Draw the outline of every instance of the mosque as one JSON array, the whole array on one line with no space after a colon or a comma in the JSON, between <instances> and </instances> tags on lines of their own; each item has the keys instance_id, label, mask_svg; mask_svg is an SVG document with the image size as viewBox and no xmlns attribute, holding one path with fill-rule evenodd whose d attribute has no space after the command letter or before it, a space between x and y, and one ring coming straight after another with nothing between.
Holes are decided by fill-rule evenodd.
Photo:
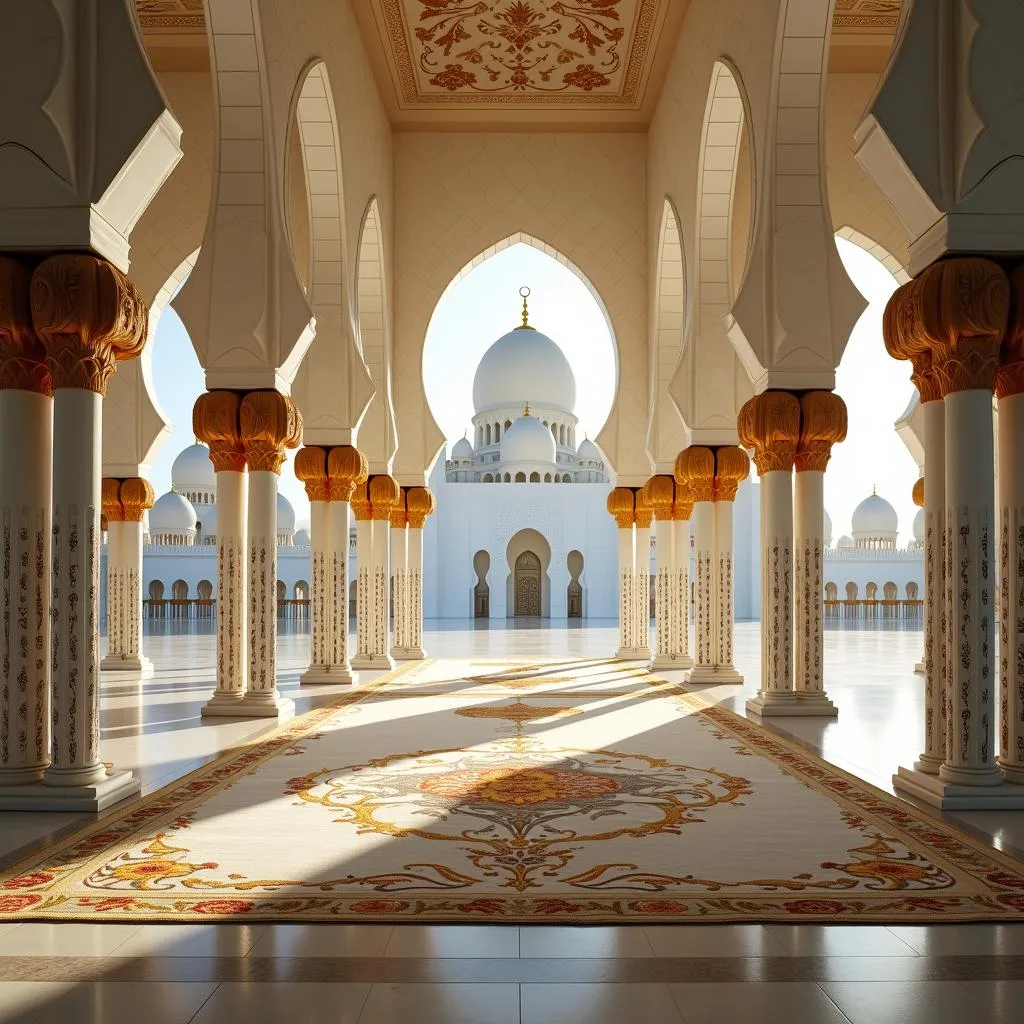
<instances>
[{"instance_id":1,"label":"mosque","mask_svg":"<svg viewBox=\"0 0 1024 1024\"><path fill-rule=\"evenodd\" d=\"M36 0L1 5L0 144L0 1015L30 1021L406 1020L514 1024L780 1020L890 1023L1024 1020L1024 311L1024 121L1021 116L1020 0ZM544 323L513 314L475 372L471 431L447 439L429 403L423 362L431 320L452 284L507 247L530 244L574 274L604 312L616 362L610 409L601 430L580 436L574 375ZM837 236L873 255L897 280L876 343L908 369L916 395L898 427L919 468L913 542L903 549L892 495L865 495L846 535L833 539L824 497L850 424L836 374L866 303L840 258ZM168 494L155 494L151 468L168 431L150 339L169 306L181 320L204 376ZM279 496L281 471L296 473L310 502L308 528Z\"/></svg>"},{"instance_id":2,"label":"mosque","mask_svg":"<svg viewBox=\"0 0 1024 1024\"><path fill-rule=\"evenodd\" d=\"M605 506L614 482L599 448L586 437L577 443L576 384L570 364L557 342L529 324L524 295L523 323L496 340L483 355L473 379L473 442L459 438L446 460L438 459L428 479L438 507L424 527L423 606L426 619L541 617L555 619L612 619L618 614L616 530ZM216 477L207 446L197 443L184 449L173 462L170 489L149 509L143 565L147 617L206 617L216 603L217 555ZM923 581L923 509L915 516L912 544L898 548L899 525L894 507L874 493L859 503L852 516L852 533L833 542L830 514L824 513L824 599L827 618L920 618ZM759 618L759 484L756 478L741 483L734 504L734 608L739 620ZM278 607L280 615L307 617L310 597L311 553L309 529L298 529L291 502L277 493ZM355 616L358 555L354 525L350 531L349 613ZM657 573L656 540L651 539L649 570L652 581ZM651 618L655 616L654 588L650 592Z\"/></svg>"}]
</instances>

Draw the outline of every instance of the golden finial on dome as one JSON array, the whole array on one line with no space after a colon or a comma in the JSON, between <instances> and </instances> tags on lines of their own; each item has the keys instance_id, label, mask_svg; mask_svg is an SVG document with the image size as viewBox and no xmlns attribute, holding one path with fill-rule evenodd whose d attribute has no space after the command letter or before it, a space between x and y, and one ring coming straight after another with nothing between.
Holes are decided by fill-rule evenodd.
<instances>
[{"instance_id":1,"label":"golden finial on dome","mask_svg":"<svg viewBox=\"0 0 1024 1024\"><path fill-rule=\"evenodd\" d=\"M524 416L530 416L530 410L528 401L527 401L524 406Z\"/></svg>"},{"instance_id":2,"label":"golden finial on dome","mask_svg":"<svg viewBox=\"0 0 1024 1024\"><path fill-rule=\"evenodd\" d=\"M522 305L522 324L516 327L515 330L531 330L535 329L528 323L528 305L527 300L532 290L527 286L523 286L519 289L519 293L523 300Z\"/></svg>"}]
</instances>

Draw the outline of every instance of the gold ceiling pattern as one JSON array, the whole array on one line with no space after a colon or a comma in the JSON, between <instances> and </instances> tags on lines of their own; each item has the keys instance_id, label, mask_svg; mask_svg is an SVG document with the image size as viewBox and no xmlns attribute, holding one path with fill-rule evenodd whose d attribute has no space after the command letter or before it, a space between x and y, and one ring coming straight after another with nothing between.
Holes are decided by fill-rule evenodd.
<instances>
[{"instance_id":1,"label":"gold ceiling pattern","mask_svg":"<svg viewBox=\"0 0 1024 1024\"><path fill-rule=\"evenodd\" d=\"M170 30L205 31L205 22L203 8L203 0L136 0L142 28L147 31L166 31Z\"/></svg>"},{"instance_id":2,"label":"gold ceiling pattern","mask_svg":"<svg viewBox=\"0 0 1024 1024\"><path fill-rule=\"evenodd\" d=\"M498 0L494 2L458 0L383 0L381 6L403 103L412 104L467 101L471 103L571 103L575 102L636 104L661 0Z\"/></svg>"},{"instance_id":3,"label":"gold ceiling pattern","mask_svg":"<svg viewBox=\"0 0 1024 1024\"><path fill-rule=\"evenodd\" d=\"M895 28L900 10L901 0L837 0L834 13L833 25L835 29L844 30L873 29L884 29L891 30Z\"/></svg>"}]
</instances>

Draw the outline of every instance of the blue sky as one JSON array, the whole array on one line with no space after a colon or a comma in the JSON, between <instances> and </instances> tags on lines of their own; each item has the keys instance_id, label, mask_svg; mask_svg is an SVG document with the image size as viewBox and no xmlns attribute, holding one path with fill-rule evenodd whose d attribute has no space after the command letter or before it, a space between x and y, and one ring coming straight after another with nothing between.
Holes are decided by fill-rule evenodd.
<instances>
[{"instance_id":1,"label":"blue sky","mask_svg":"<svg viewBox=\"0 0 1024 1024\"><path fill-rule=\"evenodd\" d=\"M424 384L431 410L451 444L469 428L472 415L472 382L476 367L490 343L520 323L520 286L530 286L530 323L560 344L576 376L579 430L593 438L606 420L614 396L616 371L614 347L604 314L588 288L570 269L530 245L518 244L496 254L453 285L440 302L429 325L424 350ZM835 447L825 482L826 506L832 518L834 538L849 530L853 508L874 489L893 504L900 519L900 544L909 541L915 511L910 493L918 471L892 426L912 395L909 365L890 359L880 337L882 310L896 283L882 264L853 244L839 239L839 252L854 282L871 304L853 331L837 375L837 389L849 406L848 441ZM160 403L175 429L155 461L152 481L159 495L170 488L170 466L180 449L192 443L191 410L203 387L203 373L180 320L169 306L162 317L153 344L153 376ZM283 470L280 489L293 503L300 524L310 515L303 486L293 475L290 458Z\"/></svg>"}]
</instances>

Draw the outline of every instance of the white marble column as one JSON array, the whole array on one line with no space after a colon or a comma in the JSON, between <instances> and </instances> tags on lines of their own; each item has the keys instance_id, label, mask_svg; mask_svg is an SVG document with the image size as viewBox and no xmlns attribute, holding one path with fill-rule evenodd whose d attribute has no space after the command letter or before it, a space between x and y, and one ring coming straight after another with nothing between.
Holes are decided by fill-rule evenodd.
<instances>
[{"instance_id":1,"label":"white marble column","mask_svg":"<svg viewBox=\"0 0 1024 1024\"><path fill-rule=\"evenodd\" d=\"M800 404L796 397L785 391L768 391L749 400L741 410L738 423L741 443L754 450L754 460L760 476L761 504L761 679L758 695L746 703L748 711L762 716L801 714L800 703L794 689L793 624L793 572L794 568L793 469L800 427Z\"/></svg>"},{"instance_id":2,"label":"white marble column","mask_svg":"<svg viewBox=\"0 0 1024 1024\"><path fill-rule=\"evenodd\" d=\"M408 645L408 614L407 541L407 515L405 507L405 495L403 490L399 502L392 510L389 535L389 559L392 623L391 656L396 659L400 658Z\"/></svg>"},{"instance_id":3,"label":"white marble column","mask_svg":"<svg viewBox=\"0 0 1024 1024\"><path fill-rule=\"evenodd\" d=\"M125 596L123 563L123 507L120 501L120 480L112 478L103 478L101 482L101 501L102 515L106 521L106 618L107 652L101 662L101 670L115 669L120 666L123 654L123 635L125 628Z\"/></svg>"},{"instance_id":4,"label":"white marble column","mask_svg":"<svg viewBox=\"0 0 1024 1024\"><path fill-rule=\"evenodd\" d=\"M434 496L428 487L413 486L408 489L406 499L408 521L407 540L408 635L407 645L402 654L403 660L420 660L426 657L423 645L423 534L426 518L435 511L436 505Z\"/></svg>"},{"instance_id":5,"label":"white marble column","mask_svg":"<svg viewBox=\"0 0 1024 1024\"><path fill-rule=\"evenodd\" d=\"M373 562L373 536L375 524L370 516L372 512L368 494L368 482L356 487L352 497L351 507L356 520L357 596L356 600L357 622L357 649L351 663L353 670L373 669L372 642L372 633L374 617Z\"/></svg>"},{"instance_id":6,"label":"white marble column","mask_svg":"<svg viewBox=\"0 0 1024 1024\"><path fill-rule=\"evenodd\" d=\"M647 661L651 659L650 636L651 631L650 590L650 576L651 528L653 517L653 510L644 498L641 491L637 490L635 496L635 512L634 601L633 605L635 618L634 635L635 657Z\"/></svg>"},{"instance_id":7,"label":"white marble column","mask_svg":"<svg viewBox=\"0 0 1024 1024\"><path fill-rule=\"evenodd\" d=\"M933 707L930 690L927 680L927 656L929 628L928 623L928 603L927 599L928 583L927 528L927 514L925 511L925 545L925 577L923 626L923 648L921 659L914 665L914 672L926 676L926 705ZM923 509L925 504L924 491L924 477L922 476L914 484L912 490L912 499L916 507ZM926 723L925 728L927 733L930 727L928 722L929 714L926 706ZM927 422L928 413L925 408L923 415ZM924 433L928 433L926 422ZM936 762L934 771L938 771Z\"/></svg>"},{"instance_id":8,"label":"white marble column","mask_svg":"<svg viewBox=\"0 0 1024 1024\"><path fill-rule=\"evenodd\" d=\"M275 390L250 391L241 401L239 418L248 469L247 576L248 607L246 620L249 666L246 691L241 703L248 714L255 717L287 718L294 714L294 703L281 695L276 685L277 597L277 490L285 449L296 447L301 436L301 418L293 401Z\"/></svg>"},{"instance_id":9,"label":"white marble column","mask_svg":"<svg viewBox=\"0 0 1024 1024\"><path fill-rule=\"evenodd\" d=\"M369 477L368 488L373 526L370 545L371 567L369 583L373 596L369 634L370 664L365 667L386 671L395 667L390 653L391 637L389 616L390 552L390 521L392 509L396 506L400 498L400 488L393 478L384 473Z\"/></svg>"},{"instance_id":10,"label":"white marble column","mask_svg":"<svg viewBox=\"0 0 1024 1024\"><path fill-rule=\"evenodd\" d=\"M40 808L59 810L78 809L96 811L140 792L140 782L130 771L107 770L100 753L99 581L100 577L101 440L103 396L119 357L130 358L140 353L146 337L147 311L133 284L109 263L91 256L75 254L50 257L37 267L32 277L32 313L36 332L43 341L55 391L53 411L51 709L51 760L42 781L53 789L50 797L40 797Z\"/></svg>"},{"instance_id":11,"label":"white marble column","mask_svg":"<svg viewBox=\"0 0 1024 1024\"><path fill-rule=\"evenodd\" d=\"M735 446L720 446L715 450L714 509L713 535L714 539L714 604L714 679L723 683L741 683L743 678L734 665L734 604L733 507L739 485L749 474L749 458L743 450Z\"/></svg>"},{"instance_id":12,"label":"white marble column","mask_svg":"<svg viewBox=\"0 0 1024 1024\"><path fill-rule=\"evenodd\" d=\"M674 628L676 624L674 618L676 577L674 551L674 528L670 505L667 519L659 510L656 514L655 538L657 571L656 575L655 612L655 652L651 668L664 670L678 668L674 643Z\"/></svg>"},{"instance_id":13,"label":"white marble column","mask_svg":"<svg viewBox=\"0 0 1024 1024\"><path fill-rule=\"evenodd\" d=\"M353 679L349 650L349 605L351 502L357 488L365 489L368 474L366 457L352 445L333 446L328 455L328 474L330 478L331 500L329 511L330 516L333 598L333 625L331 639L331 674L336 682L351 683Z\"/></svg>"},{"instance_id":14,"label":"white marble column","mask_svg":"<svg viewBox=\"0 0 1024 1024\"><path fill-rule=\"evenodd\" d=\"M717 648L715 630L715 521L713 504L715 469L715 456L713 450L704 446L695 445L682 450L676 459L675 478L677 488L682 488L693 505L690 519L694 553L694 623L693 666L687 679L695 682L706 681L714 677L715 653Z\"/></svg>"},{"instance_id":15,"label":"white marble column","mask_svg":"<svg viewBox=\"0 0 1024 1024\"><path fill-rule=\"evenodd\" d=\"M1004 362L997 377L998 415L998 493L1000 524L1000 716L1001 726L999 766L1007 781L1024 785L1024 352L1022 348L1024 329L1014 332L1015 343L1010 362ZM1014 278L1018 304L1017 322L1024 322L1019 303L1024 291L1024 271L1018 270Z\"/></svg>"},{"instance_id":16,"label":"white marble column","mask_svg":"<svg viewBox=\"0 0 1024 1024\"><path fill-rule=\"evenodd\" d=\"M672 599L672 651L676 667L684 669L692 668L693 663L690 648L690 521L693 509L693 504L681 497L682 488L677 484L677 496L673 511L673 576Z\"/></svg>"},{"instance_id":17,"label":"white marble column","mask_svg":"<svg viewBox=\"0 0 1024 1024\"><path fill-rule=\"evenodd\" d=\"M143 653L142 624L143 603L142 584L143 522L145 511L153 506L155 494L149 482L139 476L119 481L119 499L121 518L115 531L116 548L118 563L119 634L118 653L115 658L108 646L108 656L101 665L104 670L128 672L143 679L153 675L153 665ZM108 518L108 564L109 568L111 538ZM111 614L108 588L108 634Z\"/></svg>"},{"instance_id":18,"label":"white marble column","mask_svg":"<svg viewBox=\"0 0 1024 1024\"><path fill-rule=\"evenodd\" d=\"M634 534L635 500L633 489L617 486L608 494L607 509L616 520L618 544L619 623L619 643L615 657L622 660L630 660L634 657L636 620L634 608L635 594L634 569Z\"/></svg>"},{"instance_id":19,"label":"white marble column","mask_svg":"<svg viewBox=\"0 0 1024 1024\"><path fill-rule=\"evenodd\" d=\"M240 396L232 391L216 390L200 395L193 412L193 430L197 438L208 444L216 478L217 537L216 642L216 689L201 711L204 717L245 717L247 713L242 704L248 678L247 609L247 509L248 505L246 463L239 422Z\"/></svg>"},{"instance_id":20,"label":"white marble column","mask_svg":"<svg viewBox=\"0 0 1024 1024\"><path fill-rule=\"evenodd\" d=\"M324 684L336 682L331 673L332 668L335 590L334 585L333 533L331 527L331 494L327 466L327 450L317 446L305 446L297 453L294 465L295 475L303 482L310 503L311 577L310 608L311 642L310 663L300 677L301 684Z\"/></svg>"},{"instance_id":21,"label":"white marble column","mask_svg":"<svg viewBox=\"0 0 1024 1024\"><path fill-rule=\"evenodd\" d=\"M4 807L5 790L41 781L50 756L50 706L51 472L53 407L52 382L30 322L28 308L28 273L17 263L0 257L0 445L0 527L2 534L0 581L2 588L2 628L0 632L0 808Z\"/></svg>"},{"instance_id":22,"label":"white marble column","mask_svg":"<svg viewBox=\"0 0 1024 1024\"><path fill-rule=\"evenodd\" d=\"M845 404L839 396L827 391L810 391L800 396L801 417L800 434L795 457L794 516L794 642L795 658L794 687L803 715L835 716L838 712L824 690L824 636L823 632L824 568L824 477L833 444L843 442L847 432L847 413Z\"/></svg>"}]
</instances>

